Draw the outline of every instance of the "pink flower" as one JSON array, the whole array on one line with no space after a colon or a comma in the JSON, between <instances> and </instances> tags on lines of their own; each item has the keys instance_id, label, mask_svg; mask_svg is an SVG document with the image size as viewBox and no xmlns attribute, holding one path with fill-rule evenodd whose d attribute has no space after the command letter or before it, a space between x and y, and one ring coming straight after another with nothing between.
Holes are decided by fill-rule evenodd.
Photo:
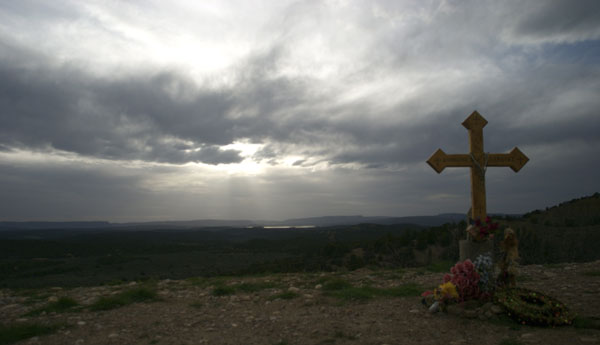
<instances>
[{"instance_id":1,"label":"pink flower","mask_svg":"<svg viewBox=\"0 0 600 345\"><path fill-rule=\"evenodd\" d=\"M480 276L475 270L474 264L470 260L466 260L463 262L457 262L451 269L451 274L444 274L444 283L449 281L454 284L458 293L460 301L479 298L481 295L478 284Z\"/></svg>"},{"instance_id":2,"label":"pink flower","mask_svg":"<svg viewBox=\"0 0 600 345\"><path fill-rule=\"evenodd\" d=\"M426 297L434 293L431 291L426 291L421 294L422 297Z\"/></svg>"}]
</instances>

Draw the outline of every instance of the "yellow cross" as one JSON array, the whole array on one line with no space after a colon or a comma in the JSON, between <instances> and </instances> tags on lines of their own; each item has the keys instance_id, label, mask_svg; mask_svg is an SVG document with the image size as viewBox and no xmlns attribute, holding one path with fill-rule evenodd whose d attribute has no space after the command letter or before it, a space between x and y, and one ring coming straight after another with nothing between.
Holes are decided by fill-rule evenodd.
<instances>
[{"instance_id":1,"label":"yellow cross","mask_svg":"<svg viewBox=\"0 0 600 345\"><path fill-rule=\"evenodd\" d=\"M486 217L485 174L485 169L489 166L506 166L517 172L524 166L529 159L516 147L509 153L501 154L494 154L484 153L483 146L483 127L488 123L476 110L461 124L468 130L469 136L469 146L470 150L469 154L446 154L443 150L439 149L429 158L427 162L436 172L441 173L447 167L470 167L471 173L471 200L472 204L471 215L471 219L479 219L483 221Z\"/></svg>"}]
</instances>

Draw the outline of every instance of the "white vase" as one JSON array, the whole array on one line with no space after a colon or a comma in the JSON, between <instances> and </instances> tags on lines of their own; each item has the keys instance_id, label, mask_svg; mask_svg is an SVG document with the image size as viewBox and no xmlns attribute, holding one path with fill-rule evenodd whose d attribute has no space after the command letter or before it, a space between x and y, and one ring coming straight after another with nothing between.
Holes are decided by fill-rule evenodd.
<instances>
[{"instance_id":1,"label":"white vase","mask_svg":"<svg viewBox=\"0 0 600 345\"><path fill-rule=\"evenodd\" d=\"M440 310L439 301L435 301L429 308L429 312L433 314L434 313L438 312Z\"/></svg>"}]
</instances>

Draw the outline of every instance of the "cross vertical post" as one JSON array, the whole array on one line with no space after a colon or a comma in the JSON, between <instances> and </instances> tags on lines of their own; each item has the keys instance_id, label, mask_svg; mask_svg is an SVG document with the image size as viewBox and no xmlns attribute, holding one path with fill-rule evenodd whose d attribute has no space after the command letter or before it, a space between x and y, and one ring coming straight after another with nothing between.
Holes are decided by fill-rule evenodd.
<instances>
[{"instance_id":1,"label":"cross vertical post","mask_svg":"<svg viewBox=\"0 0 600 345\"><path fill-rule=\"evenodd\" d=\"M479 113L475 111L461 124L468 130L469 140L469 153L473 164L470 168L471 180L471 195L472 211L471 218L476 219L485 220L487 213L486 209L485 172L486 162L483 144L483 127L488 123Z\"/></svg>"}]
</instances>

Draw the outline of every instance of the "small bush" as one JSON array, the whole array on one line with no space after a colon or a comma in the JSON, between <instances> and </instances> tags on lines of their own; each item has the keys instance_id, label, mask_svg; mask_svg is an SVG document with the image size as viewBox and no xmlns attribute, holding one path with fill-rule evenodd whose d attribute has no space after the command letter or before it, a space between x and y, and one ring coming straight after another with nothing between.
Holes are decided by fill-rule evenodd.
<instances>
[{"instance_id":1,"label":"small bush","mask_svg":"<svg viewBox=\"0 0 600 345\"><path fill-rule=\"evenodd\" d=\"M600 276L600 271L596 270L592 270L594 271L585 271L581 273L581 275L593 277L597 277Z\"/></svg>"},{"instance_id":2,"label":"small bush","mask_svg":"<svg viewBox=\"0 0 600 345\"><path fill-rule=\"evenodd\" d=\"M90 306L90 309L94 311L103 311L117 308L134 303L157 300L157 294L155 290L145 287L136 288L124 291L114 296L102 297L100 298Z\"/></svg>"},{"instance_id":3,"label":"small bush","mask_svg":"<svg viewBox=\"0 0 600 345\"><path fill-rule=\"evenodd\" d=\"M225 296L235 294L236 290L233 286L217 286L212 290L212 294L215 296Z\"/></svg>"},{"instance_id":4,"label":"small bush","mask_svg":"<svg viewBox=\"0 0 600 345\"><path fill-rule=\"evenodd\" d=\"M118 296L114 296L112 297L101 297L97 300L90 306L90 310L95 311L102 311L114 309L121 307L127 304L123 299L116 297Z\"/></svg>"},{"instance_id":5,"label":"small bush","mask_svg":"<svg viewBox=\"0 0 600 345\"><path fill-rule=\"evenodd\" d=\"M345 334L343 331L337 330L336 330L334 334L334 338L352 340L356 340L357 338L356 336L352 335Z\"/></svg>"},{"instance_id":6,"label":"small bush","mask_svg":"<svg viewBox=\"0 0 600 345\"><path fill-rule=\"evenodd\" d=\"M578 329L595 329L600 330L600 319L596 318L591 318L579 316L577 316L573 321L573 326Z\"/></svg>"},{"instance_id":7,"label":"small bush","mask_svg":"<svg viewBox=\"0 0 600 345\"><path fill-rule=\"evenodd\" d=\"M54 332L62 326L56 325L51 325L33 324L28 324L0 325L0 345L12 344L22 340L38 336L49 334Z\"/></svg>"},{"instance_id":8,"label":"small bush","mask_svg":"<svg viewBox=\"0 0 600 345\"><path fill-rule=\"evenodd\" d=\"M40 308L35 309L24 315L29 316L34 316L39 315L44 312L49 313L53 312L58 313L66 312L71 310L79 304L73 299L68 297L60 297L56 302L52 302L45 306Z\"/></svg>"},{"instance_id":9,"label":"small bush","mask_svg":"<svg viewBox=\"0 0 600 345\"><path fill-rule=\"evenodd\" d=\"M381 289L381 295L387 296L398 297L404 297L419 296L424 291L423 287L417 284L412 283L408 283L400 286L385 289Z\"/></svg>"},{"instance_id":10,"label":"small bush","mask_svg":"<svg viewBox=\"0 0 600 345\"><path fill-rule=\"evenodd\" d=\"M234 287L238 290L243 292L250 293L260 291L262 290L276 287L276 284L275 284L271 282L260 282L256 283L242 283Z\"/></svg>"},{"instance_id":11,"label":"small bush","mask_svg":"<svg viewBox=\"0 0 600 345\"><path fill-rule=\"evenodd\" d=\"M388 288L378 288L370 286L355 287L350 285L342 288L326 291L326 295L346 300L353 300L357 301L366 300L376 297L398 297L419 296L424 289L419 285L411 283L396 287Z\"/></svg>"},{"instance_id":12,"label":"small bush","mask_svg":"<svg viewBox=\"0 0 600 345\"><path fill-rule=\"evenodd\" d=\"M445 272L449 272L450 270L454 265L455 264L451 261L437 261L439 262L434 262L429 264L426 268L427 271L437 273Z\"/></svg>"},{"instance_id":13,"label":"small bush","mask_svg":"<svg viewBox=\"0 0 600 345\"><path fill-rule=\"evenodd\" d=\"M205 286L207 279L200 277L193 277L185 279L187 282L194 286Z\"/></svg>"},{"instance_id":14,"label":"small bush","mask_svg":"<svg viewBox=\"0 0 600 345\"><path fill-rule=\"evenodd\" d=\"M133 303L138 302L142 302L150 300L155 300L157 297L157 292L153 289L148 288L144 287L137 288L131 289L118 294L128 301Z\"/></svg>"},{"instance_id":15,"label":"small bush","mask_svg":"<svg viewBox=\"0 0 600 345\"><path fill-rule=\"evenodd\" d=\"M376 288L371 287L367 286L363 287L356 287L350 286L345 288L328 292L327 295L342 299L343 300L350 300L359 301L366 300L370 299L374 297L376 293Z\"/></svg>"},{"instance_id":16,"label":"small bush","mask_svg":"<svg viewBox=\"0 0 600 345\"><path fill-rule=\"evenodd\" d=\"M277 286L277 284L270 282L246 282L238 284L232 285L226 285L226 281L222 280L217 280L212 284L207 284L209 285L213 285L212 295L217 296L224 296L236 294L238 292L251 293L259 291L266 289L273 288ZM206 281L203 285L206 285Z\"/></svg>"},{"instance_id":17,"label":"small bush","mask_svg":"<svg viewBox=\"0 0 600 345\"><path fill-rule=\"evenodd\" d=\"M195 277L186 279L186 281L195 286L203 287L216 286L226 285L228 281L227 277L218 276L218 277L205 278L203 277Z\"/></svg>"},{"instance_id":18,"label":"small bush","mask_svg":"<svg viewBox=\"0 0 600 345\"><path fill-rule=\"evenodd\" d=\"M204 303L200 302L194 302L189 305L189 306L195 308L200 309L204 307Z\"/></svg>"},{"instance_id":19,"label":"small bush","mask_svg":"<svg viewBox=\"0 0 600 345\"><path fill-rule=\"evenodd\" d=\"M327 281L323 283L323 290L328 291L333 291L340 290L352 287L352 286L348 281L338 278Z\"/></svg>"}]
</instances>

